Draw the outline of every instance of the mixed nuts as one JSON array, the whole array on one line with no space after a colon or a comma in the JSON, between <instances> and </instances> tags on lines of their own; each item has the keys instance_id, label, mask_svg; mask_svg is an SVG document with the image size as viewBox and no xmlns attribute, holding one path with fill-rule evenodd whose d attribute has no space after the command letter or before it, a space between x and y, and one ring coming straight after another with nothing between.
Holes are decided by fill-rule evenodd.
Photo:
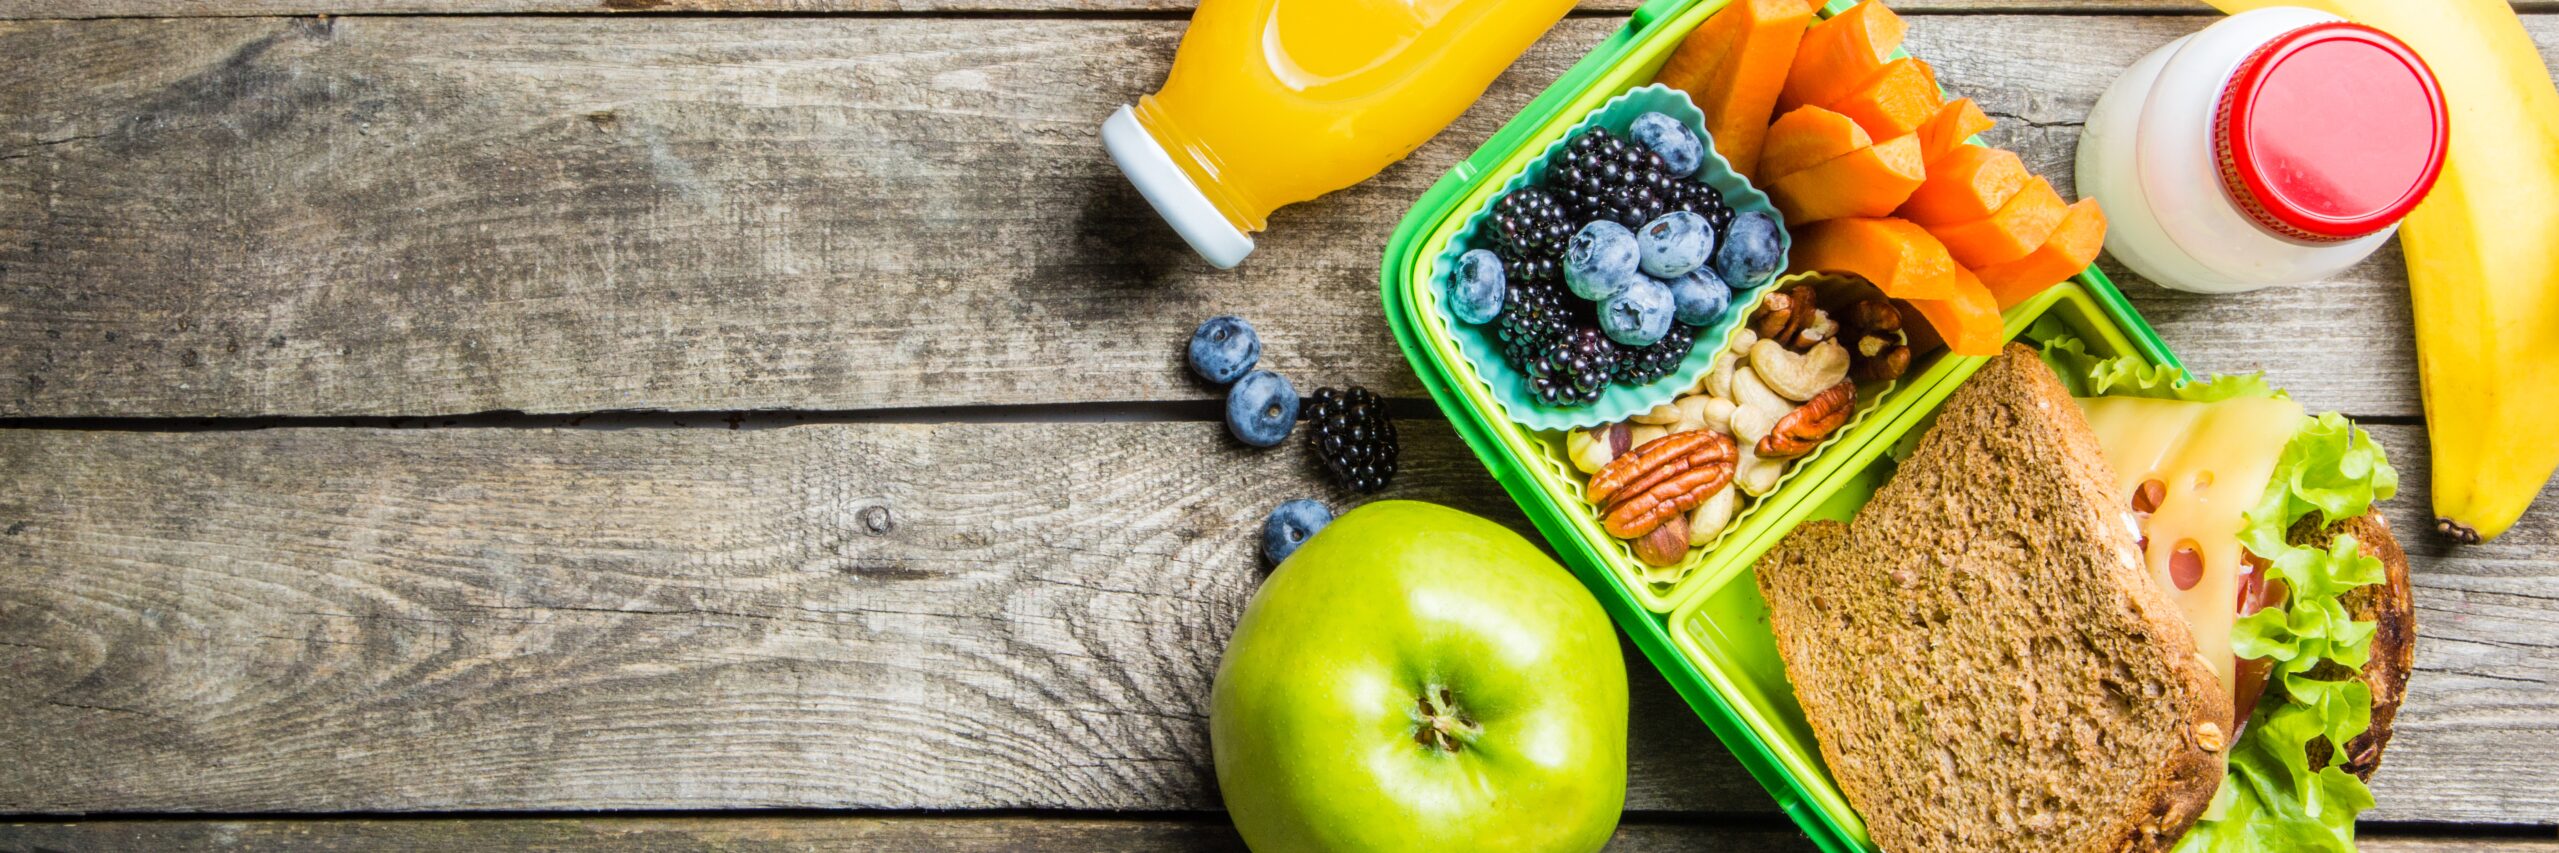
<instances>
[{"instance_id":1,"label":"mixed nuts","mask_svg":"<svg viewBox=\"0 0 2559 853\"><path fill-rule=\"evenodd\" d=\"M1911 356L1898 311L1872 291L1844 299L1804 282L1767 295L1747 324L1688 393L1621 423L1569 432L1565 438L1566 456L1589 480L1585 497L1599 510L1606 532L1627 542L1637 559L1654 569L1647 581L1673 583L1692 549L1711 544L1750 502L1771 493L1794 460L1804 457L1845 426L1858 407L1861 384L1894 381L1909 369Z\"/></svg>"}]
</instances>

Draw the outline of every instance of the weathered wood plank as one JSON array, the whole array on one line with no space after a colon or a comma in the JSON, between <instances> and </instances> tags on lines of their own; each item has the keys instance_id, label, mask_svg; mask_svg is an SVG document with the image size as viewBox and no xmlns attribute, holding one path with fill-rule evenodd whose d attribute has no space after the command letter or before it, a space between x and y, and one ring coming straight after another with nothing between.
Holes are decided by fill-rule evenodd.
<instances>
[{"instance_id":1,"label":"weathered wood plank","mask_svg":"<svg viewBox=\"0 0 2559 853\"><path fill-rule=\"evenodd\" d=\"M1254 586L1253 527L1267 506L1317 490L1297 450L1258 454L1235 449L1211 423L818 426L759 430L267 430L205 434L0 430L0 704L0 813L676 809L735 807L1213 809L1217 803L1204 735L1203 702L1228 627ZM2559 822L2559 538L2559 516L2540 512L2498 542L2453 553L2412 535L2424 643L2389 765L2377 783L2381 820ZM1764 812L1771 805L1641 660L1636 661L1630 807L1690 812ZM1402 496L1438 500L1521 523L1442 423L1408 421ZM2393 519L2415 531L2426 493L2421 434L2414 427L2377 428L2408 477Z\"/></svg>"},{"instance_id":2,"label":"weathered wood plank","mask_svg":"<svg viewBox=\"0 0 2559 853\"><path fill-rule=\"evenodd\" d=\"M1265 330L1271 365L1307 381L1353 380L1401 396L1419 394L1374 305L1375 267L1389 231L1424 187L1608 30L1614 19L1568 19L1444 136L1369 184L1280 213L1254 259L1230 274L1197 263L1112 171L1093 139L1098 118L1157 82L1183 24L1170 20L352 18L92 21L0 25L0 55L27 57L25 72L0 85L0 416L420 414L502 410L853 408L1202 398L1170 353L1200 316L1238 311ZM2265 368L2312 405L2373 416L2419 411L2398 260L2389 253L2331 285L2206 300L2124 285L2192 364L2205 369ZM2078 121L2112 74L2149 48L2203 25L2207 17L1976 16L1919 19L1910 42L1955 87L2009 118L1995 136L2064 180ZM2529 20L2550 50L2559 17Z\"/></svg>"},{"instance_id":3,"label":"weathered wood plank","mask_svg":"<svg viewBox=\"0 0 2559 853\"><path fill-rule=\"evenodd\" d=\"M0 521L0 684L0 755L0 813L96 810L362 810L792 806L1213 808L1202 705L1227 629L1258 579L1255 532L1266 508L1319 490L1300 452L1245 453L1210 423L819 427L756 431L295 430L208 434L0 433ZM1636 761L1648 807L1764 809L1766 800L1654 676L1642 671L1641 738L1659 746ZM1412 422L1397 490L1522 524L1441 423Z\"/></svg>"},{"instance_id":4,"label":"weathered wood plank","mask_svg":"<svg viewBox=\"0 0 2559 853\"><path fill-rule=\"evenodd\" d=\"M1207 851L1244 850L1232 828L1218 819L1121 819L937 816L889 817L651 817L189 821L178 820L0 824L0 849L65 849L101 853L238 848L295 853L299 851L436 851L472 849L523 851L726 851L730 853L841 849L972 851ZM1798 832L1754 823L1700 824L1657 822L1644 815L1623 820L1608 849L1622 853L1711 849L1744 852L1815 850ZM2459 850L2474 853L2546 853L2559 848L2559 839L2469 835L2367 835L2360 840L2362 849L2382 853Z\"/></svg>"},{"instance_id":5,"label":"weathered wood plank","mask_svg":"<svg viewBox=\"0 0 2559 853\"><path fill-rule=\"evenodd\" d=\"M657 13L779 12L792 13L924 13L962 11L1027 11L1095 13L1186 12L1196 7L1196 0L236 0L217 4L199 0L33 0L0 7L0 19L72 19L106 17L174 17L354 14ZM2200 0L1900 0L1891 4L1900 13L1916 15L1997 14L2210 14L2214 11ZM1638 0L1581 0L1578 9L1587 12L1627 11L1641 4ZM2559 2L2548 0L2510 0L2517 10L2528 12L2559 11Z\"/></svg>"},{"instance_id":6,"label":"weathered wood plank","mask_svg":"<svg viewBox=\"0 0 2559 853\"><path fill-rule=\"evenodd\" d=\"M1097 13L1188 12L1197 0L236 0L214 4L203 0L33 0L0 6L0 19L71 19L105 17L172 17L355 14L629 13L778 12L796 13L879 12L1020 11ZM2212 10L2199 0L2094 0L2078 4L2065 0L1900 0L1891 5L1904 14L2050 13L2065 14L2137 13L2154 14L2206 14ZM1585 11L1626 11L1640 4L1637 0L1583 0L1578 7ZM2549 0L2513 0L2519 10L2548 11L2559 7Z\"/></svg>"}]
</instances>

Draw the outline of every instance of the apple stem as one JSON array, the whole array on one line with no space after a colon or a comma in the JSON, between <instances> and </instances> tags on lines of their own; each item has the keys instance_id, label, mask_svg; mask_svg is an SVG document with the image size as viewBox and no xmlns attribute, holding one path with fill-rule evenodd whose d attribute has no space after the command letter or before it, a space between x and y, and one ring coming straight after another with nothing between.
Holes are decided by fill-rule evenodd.
<instances>
[{"instance_id":1,"label":"apple stem","mask_svg":"<svg viewBox=\"0 0 2559 853\"><path fill-rule=\"evenodd\" d=\"M1422 745L1450 753L1459 752L1482 732L1482 727L1466 717L1454 700L1453 691L1443 686L1425 689L1418 700L1419 724L1414 739ZM1434 692L1439 700L1436 706L1433 701Z\"/></svg>"}]
</instances>

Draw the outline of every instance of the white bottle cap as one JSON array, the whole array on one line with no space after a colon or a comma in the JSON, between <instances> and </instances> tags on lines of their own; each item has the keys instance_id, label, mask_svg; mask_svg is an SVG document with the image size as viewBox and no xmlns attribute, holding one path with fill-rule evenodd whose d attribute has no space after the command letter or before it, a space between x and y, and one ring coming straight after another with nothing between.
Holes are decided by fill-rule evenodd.
<instances>
[{"instance_id":1,"label":"white bottle cap","mask_svg":"<svg viewBox=\"0 0 2559 853\"><path fill-rule=\"evenodd\" d=\"M1102 138L1113 161L1157 211L1201 257L1220 269L1232 269L1255 248L1251 236L1234 226L1179 166L1157 140L1140 125L1131 107L1123 105L1102 124Z\"/></svg>"}]
</instances>

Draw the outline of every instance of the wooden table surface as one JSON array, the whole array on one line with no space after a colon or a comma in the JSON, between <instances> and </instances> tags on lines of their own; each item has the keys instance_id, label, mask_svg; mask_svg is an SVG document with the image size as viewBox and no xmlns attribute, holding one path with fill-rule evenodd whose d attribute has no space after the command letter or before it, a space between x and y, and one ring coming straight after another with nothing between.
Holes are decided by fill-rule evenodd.
<instances>
[{"instance_id":1,"label":"wooden table surface","mask_svg":"<svg viewBox=\"0 0 2559 853\"><path fill-rule=\"evenodd\" d=\"M0 0L0 317L0 815L0 849L756 848L851 847L1080 850L1230 847L1205 740L1205 694L1225 636L1260 575L1253 552L1261 514L1284 499L1329 492L1297 448L1248 453L1224 437L1213 392L1186 378L1177 347L1204 315L1239 312L1264 331L1268 362L1304 388L1355 381L1403 400L1404 469L1388 496L1437 500L1526 527L1423 396L1380 316L1375 271L1387 233L1424 187L1622 20L1627 0L1600 2L1564 21L1448 132L1370 183L1280 212L1244 267L1220 273L1193 259L1106 161L1097 122L1161 80L1192 0ZM2265 372L2309 405L2357 416L2387 445L2404 481L2390 514L2413 554L2422 643L2366 837L2375 850L2559 846L2559 495L2493 544L2451 549L2426 536L2428 464L2401 261L2394 247L2335 283L2231 297L2182 297L2108 269L2191 366ZM1990 135L2067 189L2077 127L2106 83L2141 53L2214 20L2187 0L1905 0L1912 49L2001 122ZM1808 845L1638 656L1624 849L1793 850ZM2518 3L2545 55L2559 54L2559 2Z\"/></svg>"}]
</instances>

